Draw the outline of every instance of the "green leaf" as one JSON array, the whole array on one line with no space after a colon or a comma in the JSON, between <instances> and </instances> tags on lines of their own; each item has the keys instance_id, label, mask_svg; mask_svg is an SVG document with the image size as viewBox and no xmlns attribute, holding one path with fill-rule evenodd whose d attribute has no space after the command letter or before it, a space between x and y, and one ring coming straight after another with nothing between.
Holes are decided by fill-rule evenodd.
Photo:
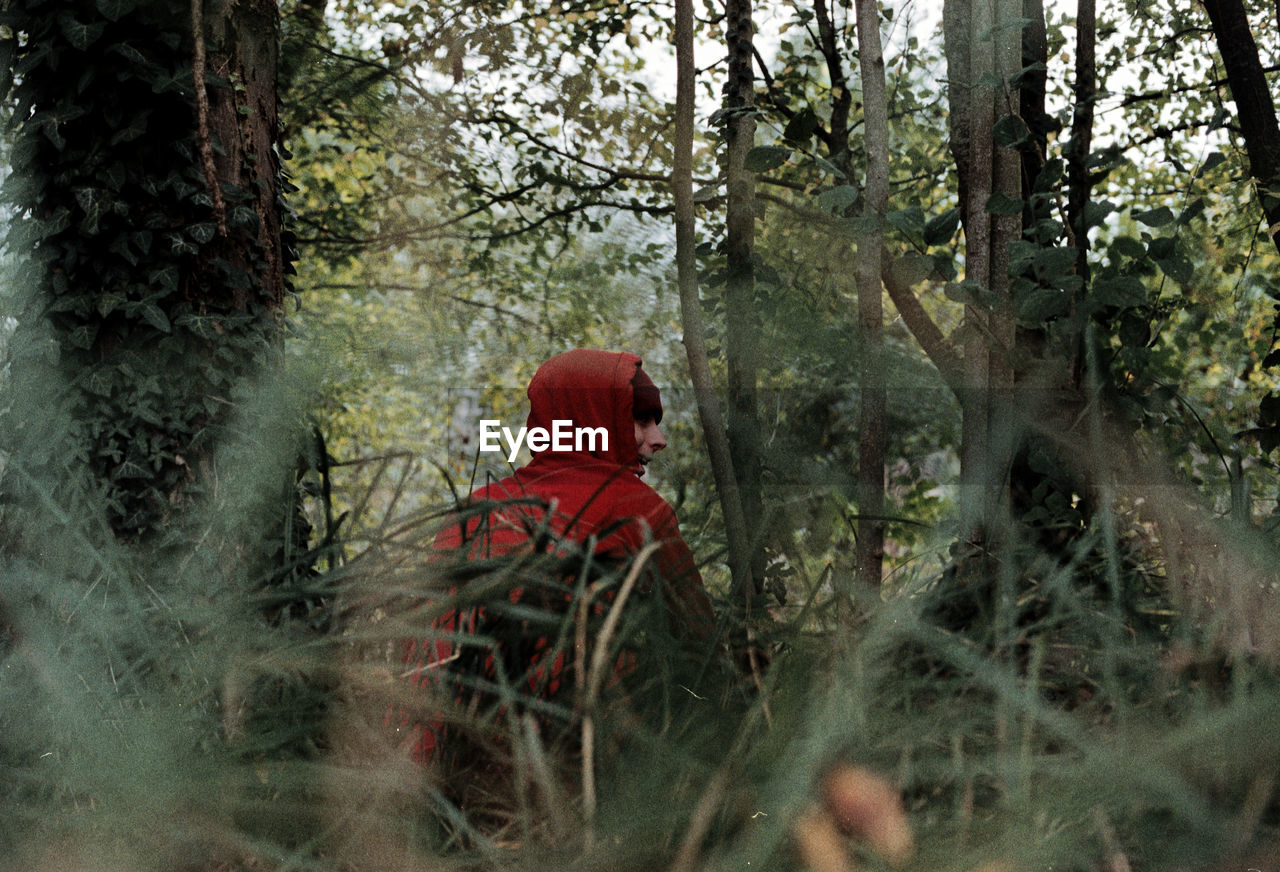
<instances>
[{"instance_id":1,"label":"green leaf","mask_svg":"<svg viewBox=\"0 0 1280 872\"><path fill-rule=\"evenodd\" d=\"M147 302L141 306L140 313L144 321L159 330L166 333L171 331L171 325L169 319L161 309L153 303Z\"/></svg>"},{"instance_id":2,"label":"green leaf","mask_svg":"<svg viewBox=\"0 0 1280 872\"><path fill-rule=\"evenodd\" d=\"M1137 349L1144 348L1150 339L1150 326L1146 318L1138 314L1132 310L1128 310L1121 319L1117 333L1119 339L1124 346Z\"/></svg>"},{"instance_id":3,"label":"green leaf","mask_svg":"<svg viewBox=\"0 0 1280 872\"><path fill-rule=\"evenodd\" d=\"M847 178L846 173L834 164L827 160L820 157L814 157L812 160L814 165L822 171L839 179L843 179Z\"/></svg>"},{"instance_id":4,"label":"green leaf","mask_svg":"<svg viewBox=\"0 0 1280 872\"><path fill-rule=\"evenodd\" d=\"M926 224L924 230L924 241L926 245L941 245L950 241L959 225L961 213L959 207L954 207L929 220Z\"/></svg>"},{"instance_id":5,"label":"green leaf","mask_svg":"<svg viewBox=\"0 0 1280 872\"><path fill-rule=\"evenodd\" d=\"M998 144L1008 148L1018 148L1028 140L1030 132L1026 124L1020 117L1011 114L1002 117L994 126L992 130L993 139Z\"/></svg>"},{"instance_id":6,"label":"green leaf","mask_svg":"<svg viewBox=\"0 0 1280 872\"><path fill-rule=\"evenodd\" d=\"M781 166L786 163L792 153L792 149L780 146L758 146L749 150L744 160L744 169L749 172L758 173L763 173Z\"/></svg>"},{"instance_id":7,"label":"green leaf","mask_svg":"<svg viewBox=\"0 0 1280 872\"><path fill-rule=\"evenodd\" d=\"M717 197L720 192L720 185L713 183L701 187L692 193L692 201L695 203L707 202Z\"/></svg>"},{"instance_id":8,"label":"green leaf","mask_svg":"<svg viewBox=\"0 0 1280 872\"><path fill-rule=\"evenodd\" d=\"M786 126L783 135L786 140L802 144L809 141L818 127L819 121L815 112L810 107L806 107L794 115Z\"/></svg>"},{"instance_id":9,"label":"green leaf","mask_svg":"<svg viewBox=\"0 0 1280 872\"><path fill-rule=\"evenodd\" d=\"M1189 258L1181 251L1175 251L1169 258L1156 259L1156 264L1168 277L1181 284L1186 284L1190 282L1193 276L1194 268Z\"/></svg>"},{"instance_id":10,"label":"green leaf","mask_svg":"<svg viewBox=\"0 0 1280 872\"><path fill-rule=\"evenodd\" d=\"M858 200L859 192L856 187L848 185L840 185L822 192L817 199L817 207L830 214L841 214Z\"/></svg>"},{"instance_id":11,"label":"green leaf","mask_svg":"<svg viewBox=\"0 0 1280 872\"><path fill-rule=\"evenodd\" d=\"M1186 207L1178 217L1178 223L1185 226L1205 212L1206 206L1205 202L1203 198L1196 198L1193 202Z\"/></svg>"},{"instance_id":12,"label":"green leaf","mask_svg":"<svg viewBox=\"0 0 1280 872\"><path fill-rule=\"evenodd\" d=\"M137 5L137 0L96 0L96 6L98 10L104 17L113 22L133 11Z\"/></svg>"},{"instance_id":13,"label":"green leaf","mask_svg":"<svg viewBox=\"0 0 1280 872\"><path fill-rule=\"evenodd\" d=\"M1221 152L1215 151L1206 157L1197 171L1196 176L1200 177L1218 167L1226 161L1225 155Z\"/></svg>"},{"instance_id":14,"label":"green leaf","mask_svg":"<svg viewBox=\"0 0 1280 872\"><path fill-rule=\"evenodd\" d=\"M118 128L109 141L109 144L113 145L123 142L131 142L143 136L147 131L151 111L149 109L138 113L131 118L128 124Z\"/></svg>"},{"instance_id":15,"label":"green leaf","mask_svg":"<svg viewBox=\"0 0 1280 872\"><path fill-rule=\"evenodd\" d=\"M1073 247L1038 248L1033 258L1033 268L1037 278L1047 283L1058 281L1061 277L1071 274L1074 269L1077 254L1077 250Z\"/></svg>"},{"instance_id":16,"label":"green leaf","mask_svg":"<svg viewBox=\"0 0 1280 872\"><path fill-rule=\"evenodd\" d=\"M925 222L923 210L917 206L912 206L905 209L893 211L886 215L885 220L888 225L914 238L923 233Z\"/></svg>"},{"instance_id":17,"label":"green leaf","mask_svg":"<svg viewBox=\"0 0 1280 872\"><path fill-rule=\"evenodd\" d=\"M1162 206L1155 209L1139 212L1133 214L1134 219L1147 226L1154 227L1159 227L1172 223L1176 217L1170 208L1166 206Z\"/></svg>"},{"instance_id":18,"label":"green leaf","mask_svg":"<svg viewBox=\"0 0 1280 872\"><path fill-rule=\"evenodd\" d=\"M966 279L961 282L949 282L944 285L944 294L948 299L990 311L994 311L998 308L999 300L991 290L970 279Z\"/></svg>"},{"instance_id":19,"label":"green leaf","mask_svg":"<svg viewBox=\"0 0 1280 872\"><path fill-rule=\"evenodd\" d=\"M1117 209L1113 202L1104 201L1089 201L1084 208L1084 220L1086 228L1091 228L1101 226L1107 217Z\"/></svg>"},{"instance_id":20,"label":"green leaf","mask_svg":"<svg viewBox=\"0 0 1280 872\"><path fill-rule=\"evenodd\" d=\"M933 257L913 252L908 253L893 259L889 267L890 272L896 282L907 287L914 286L936 274L938 268L937 263Z\"/></svg>"},{"instance_id":21,"label":"green leaf","mask_svg":"<svg viewBox=\"0 0 1280 872\"><path fill-rule=\"evenodd\" d=\"M1002 192L995 192L987 199L986 210L989 214L1007 216L1020 215L1024 207L1024 201L1020 198L1012 197Z\"/></svg>"},{"instance_id":22,"label":"green leaf","mask_svg":"<svg viewBox=\"0 0 1280 872\"><path fill-rule=\"evenodd\" d=\"M1259 407L1259 413L1261 421L1268 424L1280 423L1280 395L1274 394L1270 394L1261 400Z\"/></svg>"},{"instance_id":23,"label":"green leaf","mask_svg":"<svg viewBox=\"0 0 1280 872\"><path fill-rule=\"evenodd\" d=\"M87 349L91 348L98 332L100 325L96 322L89 322L91 323L81 324L74 328L67 336L68 343L74 347L83 349Z\"/></svg>"},{"instance_id":24,"label":"green leaf","mask_svg":"<svg viewBox=\"0 0 1280 872\"><path fill-rule=\"evenodd\" d=\"M188 227L188 232L192 238L198 243L205 244L211 241L214 237L216 233L216 224L209 222L205 222L192 225Z\"/></svg>"},{"instance_id":25,"label":"green leaf","mask_svg":"<svg viewBox=\"0 0 1280 872\"><path fill-rule=\"evenodd\" d=\"M1037 61L1021 69L1011 77L1009 83L1010 87L1016 89L1020 88L1029 80L1037 77L1037 75L1045 73L1047 68L1043 62Z\"/></svg>"},{"instance_id":26,"label":"green leaf","mask_svg":"<svg viewBox=\"0 0 1280 872\"><path fill-rule=\"evenodd\" d=\"M75 49L84 51L100 37L105 29L105 22L99 22L87 24L80 22L69 12L61 12L58 17L59 26L63 34Z\"/></svg>"},{"instance_id":27,"label":"green leaf","mask_svg":"<svg viewBox=\"0 0 1280 872\"><path fill-rule=\"evenodd\" d=\"M1146 288L1140 280L1132 276L1115 276L1106 278L1100 278L1093 283L1091 294L1094 301L1103 306L1112 306L1120 308L1127 308L1141 305L1146 302Z\"/></svg>"},{"instance_id":28,"label":"green leaf","mask_svg":"<svg viewBox=\"0 0 1280 872\"><path fill-rule=\"evenodd\" d=\"M148 283L152 286L167 292L175 292L178 288L179 276L177 267L168 265L152 271L148 274Z\"/></svg>"}]
</instances>

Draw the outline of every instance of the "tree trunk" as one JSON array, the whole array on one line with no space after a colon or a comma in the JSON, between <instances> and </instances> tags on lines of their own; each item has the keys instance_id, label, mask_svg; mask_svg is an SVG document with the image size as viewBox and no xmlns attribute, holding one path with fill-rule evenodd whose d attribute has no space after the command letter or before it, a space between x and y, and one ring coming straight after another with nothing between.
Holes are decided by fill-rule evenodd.
<instances>
[{"instance_id":1,"label":"tree trunk","mask_svg":"<svg viewBox=\"0 0 1280 872\"><path fill-rule=\"evenodd\" d=\"M274 0L210 0L203 6L152 0L134 6L78 0L51 8L35 0L16 0L8 6L11 61L27 65L12 90L19 109L8 194L18 216L10 240L26 257L13 347L14 407L4 434L14 451L5 486L47 504L80 500L76 512L96 513L118 538L144 540L165 527L198 493L216 435L236 400L236 387L262 356L278 346L279 317L289 259L280 228L281 169L276 126L275 62L278 10Z\"/></svg>"},{"instance_id":2,"label":"tree trunk","mask_svg":"<svg viewBox=\"0 0 1280 872\"><path fill-rule=\"evenodd\" d=\"M994 86L1020 69L1021 31L1016 25L1022 10L1021 0L949 0L944 6L944 40L948 66L951 142L958 170L962 218L966 236L965 281L976 289L989 290L996 301L1008 301L1008 245L1020 236L1021 215L992 215L987 204L996 193L1015 200L1022 192L1019 154L995 143L994 130L1003 108L1016 103L1007 88ZM1014 323L1005 305L993 310L979 303L966 304L963 360L961 476L974 535L981 537L990 520L985 515L998 504L1008 455L997 425L1003 423L1001 409L1011 398L1013 377L1008 358L1015 341Z\"/></svg>"},{"instance_id":3,"label":"tree trunk","mask_svg":"<svg viewBox=\"0 0 1280 872\"><path fill-rule=\"evenodd\" d=\"M696 71L694 61L694 14L691 0L676 0L674 37L677 55L677 93L674 132L672 181L675 218L677 277L685 347L702 429L725 521L729 563L735 590L752 592L755 588L750 560L750 542L726 434L709 367L698 287L695 226L692 179Z\"/></svg>"},{"instance_id":4,"label":"tree trunk","mask_svg":"<svg viewBox=\"0 0 1280 872\"><path fill-rule=\"evenodd\" d=\"M725 13L728 69L724 100L726 145L724 163L727 192L726 239L725 351L728 380L728 435L749 543L749 558L754 587L739 589L738 594L748 597L758 593L764 577L761 471L760 422L758 395L759 319L755 297L754 244L755 209L754 176L744 168L746 156L754 144L755 122L754 114L753 33L751 0L727 0Z\"/></svg>"},{"instance_id":5,"label":"tree trunk","mask_svg":"<svg viewBox=\"0 0 1280 872\"><path fill-rule=\"evenodd\" d=\"M1280 126L1242 0L1204 0L1237 111L1237 119L1249 158L1251 171L1273 243L1280 249Z\"/></svg>"},{"instance_id":6,"label":"tree trunk","mask_svg":"<svg viewBox=\"0 0 1280 872\"><path fill-rule=\"evenodd\" d=\"M863 213L871 229L859 238L856 274L859 320L863 351L859 446L859 515L857 546L858 579L865 586L878 588L882 579L885 528L884 487L886 392L884 366L882 292L883 225L889 197L889 135L886 85L877 0L858 0L856 17L863 99L867 166Z\"/></svg>"},{"instance_id":7,"label":"tree trunk","mask_svg":"<svg viewBox=\"0 0 1280 872\"><path fill-rule=\"evenodd\" d=\"M1251 172L1270 238L1280 251L1280 125L1243 4L1238 0L1204 0L1236 108L1239 127L1249 159ZM1268 453L1280 446L1280 395L1272 391L1260 404L1256 433L1263 451ZM1273 321L1273 337L1280 329L1280 312ZM1274 364L1274 350L1265 358Z\"/></svg>"},{"instance_id":8,"label":"tree trunk","mask_svg":"<svg viewBox=\"0 0 1280 872\"><path fill-rule=\"evenodd\" d=\"M1092 183L1087 162L1091 150L1092 132L1097 94L1096 65L1096 17L1095 0L1078 0L1076 27L1077 34L1075 96L1071 128L1071 137L1066 150L1068 185L1068 198L1067 211L1068 223L1077 252L1076 259L1077 273L1088 286L1088 253L1090 245L1086 220L1086 208L1091 197Z\"/></svg>"}]
</instances>

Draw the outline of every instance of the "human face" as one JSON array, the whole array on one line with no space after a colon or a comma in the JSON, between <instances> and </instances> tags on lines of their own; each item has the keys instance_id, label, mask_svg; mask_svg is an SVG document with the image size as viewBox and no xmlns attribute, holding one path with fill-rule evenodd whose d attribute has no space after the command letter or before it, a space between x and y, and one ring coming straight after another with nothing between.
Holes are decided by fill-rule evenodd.
<instances>
[{"instance_id":1,"label":"human face","mask_svg":"<svg viewBox=\"0 0 1280 872\"><path fill-rule=\"evenodd\" d=\"M645 473L645 468L657 452L663 450L667 445L665 437L652 416L635 420L635 433L638 457L633 470L638 477L643 477Z\"/></svg>"}]
</instances>

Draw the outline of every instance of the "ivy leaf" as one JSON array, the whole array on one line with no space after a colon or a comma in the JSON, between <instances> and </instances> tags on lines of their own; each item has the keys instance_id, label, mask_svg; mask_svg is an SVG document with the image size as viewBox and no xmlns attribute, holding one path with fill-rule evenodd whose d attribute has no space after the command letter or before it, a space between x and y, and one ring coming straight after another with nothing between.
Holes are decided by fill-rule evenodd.
<instances>
[{"instance_id":1,"label":"ivy leaf","mask_svg":"<svg viewBox=\"0 0 1280 872\"><path fill-rule=\"evenodd\" d=\"M112 136L109 143L113 145L123 142L128 142L138 139L146 133L151 110L147 109L137 114L126 125L119 128Z\"/></svg>"},{"instance_id":2,"label":"ivy leaf","mask_svg":"<svg viewBox=\"0 0 1280 872\"><path fill-rule=\"evenodd\" d=\"M139 66L144 66L149 63L145 55L130 44L121 42L115 44L110 47L109 51L117 53L126 59Z\"/></svg>"},{"instance_id":3,"label":"ivy leaf","mask_svg":"<svg viewBox=\"0 0 1280 872\"><path fill-rule=\"evenodd\" d=\"M1150 340L1150 325L1146 319L1132 310L1128 310L1122 317L1117 332L1118 337L1123 345L1130 348L1139 349L1144 348Z\"/></svg>"},{"instance_id":4,"label":"ivy leaf","mask_svg":"<svg viewBox=\"0 0 1280 872\"><path fill-rule=\"evenodd\" d=\"M100 326L98 322L91 322L77 325L67 336L67 340L69 344L76 348L87 349L91 348L96 337Z\"/></svg>"},{"instance_id":5,"label":"ivy leaf","mask_svg":"<svg viewBox=\"0 0 1280 872\"><path fill-rule=\"evenodd\" d=\"M106 366L98 366L89 371L84 382L86 389L99 396L110 396L112 392L112 379Z\"/></svg>"},{"instance_id":6,"label":"ivy leaf","mask_svg":"<svg viewBox=\"0 0 1280 872\"><path fill-rule=\"evenodd\" d=\"M929 220L924 229L924 241L926 245L938 245L948 243L953 236L960 223L960 208L954 207Z\"/></svg>"},{"instance_id":7,"label":"ivy leaf","mask_svg":"<svg viewBox=\"0 0 1280 872\"><path fill-rule=\"evenodd\" d=\"M1005 216L1018 215L1022 213L1024 206L1024 201L1020 198L1012 197L1002 192L995 192L987 199L986 210L989 214Z\"/></svg>"},{"instance_id":8,"label":"ivy leaf","mask_svg":"<svg viewBox=\"0 0 1280 872\"><path fill-rule=\"evenodd\" d=\"M99 12L106 18L111 21L117 21L125 15L131 12L136 8L137 4L136 0L96 0L96 6Z\"/></svg>"},{"instance_id":9,"label":"ivy leaf","mask_svg":"<svg viewBox=\"0 0 1280 872\"><path fill-rule=\"evenodd\" d=\"M105 29L105 22L99 22L87 24L79 21L69 12L61 12L58 17L58 23L63 34L75 49L84 51L100 37Z\"/></svg>"},{"instance_id":10,"label":"ivy leaf","mask_svg":"<svg viewBox=\"0 0 1280 872\"><path fill-rule=\"evenodd\" d=\"M161 309L155 304L150 302L145 302L140 309L140 314L144 321L162 332L171 332L171 325L169 319Z\"/></svg>"},{"instance_id":11,"label":"ivy leaf","mask_svg":"<svg viewBox=\"0 0 1280 872\"><path fill-rule=\"evenodd\" d=\"M758 173L766 172L781 166L786 163L792 153L792 149L780 146L757 146L749 150L744 160L744 169L749 172Z\"/></svg>"},{"instance_id":12,"label":"ivy leaf","mask_svg":"<svg viewBox=\"0 0 1280 872\"><path fill-rule=\"evenodd\" d=\"M1159 227L1172 223L1176 217L1170 208L1166 206L1162 206L1154 209L1133 214L1134 219L1147 226L1154 227Z\"/></svg>"},{"instance_id":13,"label":"ivy leaf","mask_svg":"<svg viewBox=\"0 0 1280 872\"><path fill-rule=\"evenodd\" d=\"M178 288L179 277L177 268L172 265L167 265L158 269L152 270L148 275L148 282L151 286L159 288L168 293L176 292Z\"/></svg>"},{"instance_id":14,"label":"ivy leaf","mask_svg":"<svg viewBox=\"0 0 1280 872\"><path fill-rule=\"evenodd\" d=\"M1037 74L1044 74L1047 68L1043 62L1037 61L1021 69L1010 78L1009 86L1015 89L1020 88L1030 80L1034 79Z\"/></svg>"},{"instance_id":15,"label":"ivy leaf","mask_svg":"<svg viewBox=\"0 0 1280 872\"><path fill-rule=\"evenodd\" d=\"M116 467L112 472L111 476L112 480L131 479L141 479L150 478L150 472L143 466L134 460L125 460Z\"/></svg>"},{"instance_id":16,"label":"ivy leaf","mask_svg":"<svg viewBox=\"0 0 1280 872\"><path fill-rule=\"evenodd\" d=\"M216 224L209 222L205 222L191 225L188 229L188 233L198 244L206 244L213 240L216 233Z\"/></svg>"},{"instance_id":17,"label":"ivy leaf","mask_svg":"<svg viewBox=\"0 0 1280 872\"><path fill-rule=\"evenodd\" d=\"M257 213L250 207L243 205L237 205L231 210L230 220L233 225L239 227L249 230L256 231L258 227L259 221Z\"/></svg>"}]
</instances>

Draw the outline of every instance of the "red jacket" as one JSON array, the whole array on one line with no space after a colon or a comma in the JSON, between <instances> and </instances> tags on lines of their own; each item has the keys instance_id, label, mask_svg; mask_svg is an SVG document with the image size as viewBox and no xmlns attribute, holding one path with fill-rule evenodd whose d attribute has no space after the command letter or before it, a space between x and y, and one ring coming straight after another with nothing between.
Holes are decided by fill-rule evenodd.
<instances>
[{"instance_id":1,"label":"red jacket","mask_svg":"<svg viewBox=\"0 0 1280 872\"><path fill-rule=\"evenodd\" d=\"M551 448L534 454L533 460L512 475L472 493L457 521L444 526L435 539L436 551L472 560L524 551L531 553L548 540L539 530L579 545L596 536L594 555L619 563L638 553L648 541L659 544L650 565L665 586L668 610L675 632L690 639L710 636L715 618L691 552L680 533L676 517L669 504L636 475L638 455L634 429L632 381L642 361L633 354L580 349L556 356L541 366L528 387L531 410L526 427L553 431L556 420L571 422L570 428L605 428L609 439L583 439L562 452ZM447 665L456 651L451 640L438 637L406 644L405 658L416 686L429 686L434 680L434 668ZM432 624L436 633L474 632L479 609L463 615L452 609ZM416 751L422 758L431 756L435 743L434 729L423 729ZM562 662L557 656L549 676L542 675L542 692L555 693ZM533 664L548 641L542 638L527 658ZM510 592L513 603L524 593L519 589ZM483 507L490 502L496 505L486 513ZM466 506L479 507L479 511L465 512Z\"/></svg>"}]
</instances>

